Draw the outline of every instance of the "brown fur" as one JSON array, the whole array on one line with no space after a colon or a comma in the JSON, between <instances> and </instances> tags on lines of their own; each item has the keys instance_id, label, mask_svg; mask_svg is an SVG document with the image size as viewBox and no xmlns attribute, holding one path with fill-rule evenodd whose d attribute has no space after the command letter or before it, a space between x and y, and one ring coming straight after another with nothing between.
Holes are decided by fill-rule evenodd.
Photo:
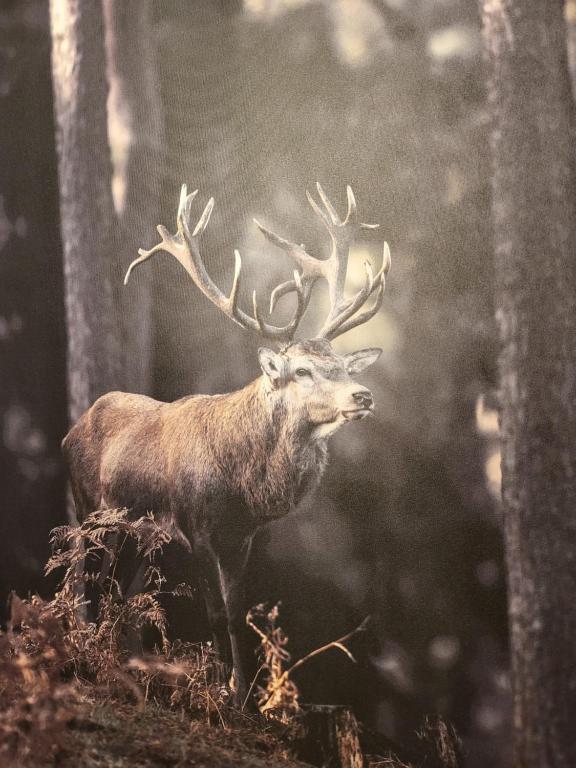
<instances>
[{"instance_id":1,"label":"brown fur","mask_svg":"<svg viewBox=\"0 0 576 768\"><path fill-rule=\"evenodd\" d=\"M319 477L326 463L326 441L311 441L309 425L298 422L282 403L266 394L261 378L241 390L227 395L186 397L173 403L161 403L143 396L114 392L101 397L81 418L64 439L63 449L71 473L79 520L97 508L126 506L141 514L151 511L164 520L176 524L191 542L198 533L212 533L228 522L242 523L251 528L287 514ZM228 520L232 513L240 519Z\"/></svg>"}]
</instances>

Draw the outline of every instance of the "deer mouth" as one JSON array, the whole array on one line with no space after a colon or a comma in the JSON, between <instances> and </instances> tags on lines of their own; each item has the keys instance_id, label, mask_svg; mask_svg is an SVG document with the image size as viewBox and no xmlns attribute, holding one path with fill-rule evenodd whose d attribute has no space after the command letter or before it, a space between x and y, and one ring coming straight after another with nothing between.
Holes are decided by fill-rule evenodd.
<instances>
[{"instance_id":1,"label":"deer mouth","mask_svg":"<svg viewBox=\"0 0 576 768\"><path fill-rule=\"evenodd\" d=\"M354 421L361 420L369 416L373 415L373 407L368 408L362 408L344 411L343 410L342 414L347 421Z\"/></svg>"}]
</instances>

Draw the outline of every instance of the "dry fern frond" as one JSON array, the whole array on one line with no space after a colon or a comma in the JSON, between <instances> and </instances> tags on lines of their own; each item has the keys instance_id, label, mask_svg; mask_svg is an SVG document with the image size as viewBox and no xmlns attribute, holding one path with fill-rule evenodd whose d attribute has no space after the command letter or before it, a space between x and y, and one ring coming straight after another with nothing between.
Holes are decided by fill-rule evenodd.
<instances>
[{"instance_id":1,"label":"dry fern frond","mask_svg":"<svg viewBox=\"0 0 576 768\"><path fill-rule=\"evenodd\" d=\"M285 668L291 658L287 648L288 639L281 627L276 624L279 617L279 604L269 608L261 603L250 610L246 618L247 623L260 637L262 660L260 671L264 671L266 680L265 688L259 687L257 691L257 702L261 713L270 713L283 722L289 722L294 715L299 711L299 691L297 686L289 677Z\"/></svg>"},{"instance_id":2,"label":"dry fern frond","mask_svg":"<svg viewBox=\"0 0 576 768\"><path fill-rule=\"evenodd\" d=\"M354 630L342 637L310 652L290 666L286 666L290 661L290 655L287 649L288 638L277 624L279 616L279 604L270 609L261 604L256 606L249 611L246 621L260 638L263 659L258 674L264 670L266 677L266 687L258 689L257 695L259 710L287 724L300 709L298 687L291 677L294 671L316 656L333 648L343 652L351 661L355 662L355 658L346 646L346 642L359 632L366 630L369 621L368 617Z\"/></svg>"},{"instance_id":3,"label":"dry fern frond","mask_svg":"<svg viewBox=\"0 0 576 768\"><path fill-rule=\"evenodd\" d=\"M54 530L51 536L54 552L46 567L46 572L63 569L60 588L51 601L46 602L37 597L26 600L13 596L8 632L0 633L0 764L20 765L33 764L40 754L50 762L58 751L62 736L79 700L86 692L120 700L127 695L142 706L151 697L167 706L185 708L192 713L225 723L223 713L228 705L229 692L223 684L224 670L210 647L168 643L165 610L157 599L165 580L152 559L170 539L170 535L149 516L141 520L130 521L127 510L106 510L92 514L77 528L62 526ZM128 537L132 539L140 556L150 560L146 575L150 590L124 599L112 569L103 586L95 573L84 574L85 557L107 555L113 565ZM131 659L126 640L130 632L138 633L146 627L153 627L160 635L161 654L139 660ZM85 605L77 587L91 582L101 589L98 621L90 623L80 617L80 608ZM176 594L191 594L191 589L182 583L175 589Z\"/></svg>"},{"instance_id":4,"label":"dry fern frond","mask_svg":"<svg viewBox=\"0 0 576 768\"><path fill-rule=\"evenodd\" d=\"M69 651L62 623L42 600L35 598L26 602L13 595L11 606L11 616L7 632L0 635L0 683L2 687L2 701L0 707L0 761L4 760L8 764L23 764L37 754L49 758L58 750L65 728L73 715L73 705L79 698L76 682L63 679L62 671L66 666Z\"/></svg>"}]
</instances>

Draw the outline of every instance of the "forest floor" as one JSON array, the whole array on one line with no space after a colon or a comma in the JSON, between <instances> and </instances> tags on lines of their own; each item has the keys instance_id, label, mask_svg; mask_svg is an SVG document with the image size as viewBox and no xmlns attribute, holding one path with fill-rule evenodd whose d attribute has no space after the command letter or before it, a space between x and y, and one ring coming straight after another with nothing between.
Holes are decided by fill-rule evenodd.
<instances>
[{"instance_id":1,"label":"forest floor","mask_svg":"<svg viewBox=\"0 0 576 768\"><path fill-rule=\"evenodd\" d=\"M234 726L213 725L201 720L191 720L182 710L176 711L150 702L143 707L134 703L102 700L87 702L79 706L60 743L57 755L57 765L72 768L107 768L111 767L150 768L157 766L192 766L218 768L237 766L244 768L288 768L304 765L289 758L287 746L250 717Z\"/></svg>"},{"instance_id":2,"label":"forest floor","mask_svg":"<svg viewBox=\"0 0 576 768\"><path fill-rule=\"evenodd\" d=\"M233 706L224 668L210 645L168 642L165 615L158 598L164 583L156 567L150 568L150 591L124 599L113 569L107 589L79 569L86 555L102 549L111 532L135 539L140 552L149 556L167 542L166 534L150 518L129 523L123 510L110 510L86 521L80 528L55 530L53 537L54 553L46 572L61 569L62 585L52 600L11 598L11 619L0 635L0 768L33 768L49 766L72 768L138 768L157 766L204 766L214 768L287 768L306 765L295 757L314 754L314 764L325 764L325 754L319 757L315 746L319 732L323 746L327 721L330 726L327 742L334 764L370 768L461 768L458 738L442 721L426 724L423 733L424 752L415 761L395 758L385 738L372 733L378 757L362 759L361 749L367 749L352 713L341 708L301 708L298 689L290 678L291 670L305 662L306 657L289 667L285 636L278 622L278 608L255 607L246 619L260 639L260 673L252 693L260 710L253 714ZM79 581L100 591L97 623L84 619L86 603L80 598ZM128 650L146 629L157 638L151 653L135 655ZM310 654L309 658L332 646L349 655L345 643L351 634ZM338 760L346 752L347 760Z\"/></svg>"},{"instance_id":3,"label":"forest floor","mask_svg":"<svg viewBox=\"0 0 576 768\"><path fill-rule=\"evenodd\" d=\"M69 610L75 600L57 595L54 601L45 602L36 597L26 601L12 598L12 619L6 632L0 634L0 768L63 766L71 768L109 768L167 766L191 766L281 768L304 765L291 757L291 726L260 714L246 713L231 705L228 687L221 682L221 668L209 646L173 646L136 659L123 650L123 638L115 632L124 617L109 614L102 632L94 623L76 626Z\"/></svg>"},{"instance_id":4,"label":"forest floor","mask_svg":"<svg viewBox=\"0 0 576 768\"><path fill-rule=\"evenodd\" d=\"M175 645L141 657L131 657L123 648L123 642L116 630L123 620L122 613L105 617L104 628L95 624L75 625L73 616L74 598L58 596L52 601L12 599L12 618L6 632L0 633L0 768L42 768L49 765L70 768L135 768L201 766L216 768L294 768L308 764L297 760L301 724L293 687L278 688L277 710L249 713L232 705L228 686L222 683L222 668L209 646ZM413 767L388 756L366 760L365 766Z\"/></svg>"}]
</instances>

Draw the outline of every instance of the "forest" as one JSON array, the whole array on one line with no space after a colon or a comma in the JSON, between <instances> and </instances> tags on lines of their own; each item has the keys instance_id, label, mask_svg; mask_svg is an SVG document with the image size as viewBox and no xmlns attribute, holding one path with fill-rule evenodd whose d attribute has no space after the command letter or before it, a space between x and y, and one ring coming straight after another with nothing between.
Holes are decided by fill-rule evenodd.
<instances>
[{"instance_id":1,"label":"forest","mask_svg":"<svg viewBox=\"0 0 576 768\"><path fill-rule=\"evenodd\" d=\"M574 768L576 761L576 166L576 0L1 0L0 10L0 766L327 766L341 768ZM306 407L306 430L293 414Z\"/></svg>"}]
</instances>

